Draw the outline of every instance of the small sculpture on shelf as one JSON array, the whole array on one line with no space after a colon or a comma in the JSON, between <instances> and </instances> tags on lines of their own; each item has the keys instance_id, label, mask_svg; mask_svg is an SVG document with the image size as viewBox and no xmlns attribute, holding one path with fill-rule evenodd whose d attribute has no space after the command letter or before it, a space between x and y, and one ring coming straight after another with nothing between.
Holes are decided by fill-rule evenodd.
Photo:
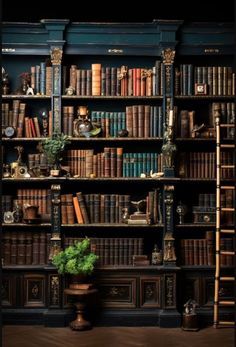
<instances>
[{"instance_id":1,"label":"small sculpture on shelf","mask_svg":"<svg viewBox=\"0 0 236 347\"><path fill-rule=\"evenodd\" d=\"M17 163L20 164L22 164L22 154L24 150L23 146L15 146L17 147L13 147L17 150L18 154Z\"/></svg>"},{"instance_id":2,"label":"small sculpture on shelf","mask_svg":"<svg viewBox=\"0 0 236 347\"><path fill-rule=\"evenodd\" d=\"M131 202L135 207L138 210L134 212L134 215L138 215L143 214L143 211L142 211L145 207L146 203L146 200L144 199L142 199L138 201L131 201Z\"/></svg>"},{"instance_id":3,"label":"small sculpture on shelf","mask_svg":"<svg viewBox=\"0 0 236 347\"><path fill-rule=\"evenodd\" d=\"M164 238L164 264L166 265L170 265L175 264L176 260L175 250L174 245L174 239L171 233L169 232L167 232Z\"/></svg>"},{"instance_id":4,"label":"small sculpture on shelf","mask_svg":"<svg viewBox=\"0 0 236 347\"><path fill-rule=\"evenodd\" d=\"M172 141L168 138L167 137L166 143L162 146L163 160L163 165L164 169L172 169L174 166L174 159L176 151L176 145L172 143Z\"/></svg>"},{"instance_id":5,"label":"small sculpture on shelf","mask_svg":"<svg viewBox=\"0 0 236 347\"><path fill-rule=\"evenodd\" d=\"M9 93L9 78L7 73L5 69L2 66L2 94L4 95L8 95Z\"/></svg>"},{"instance_id":6,"label":"small sculpture on shelf","mask_svg":"<svg viewBox=\"0 0 236 347\"><path fill-rule=\"evenodd\" d=\"M69 86L69 87L65 89L66 95L71 96L75 94L75 90L73 86Z\"/></svg>"},{"instance_id":7,"label":"small sculpture on shelf","mask_svg":"<svg viewBox=\"0 0 236 347\"><path fill-rule=\"evenodd\" d=\"M152 252L151 263L153 265L161 265L162 263L163 254L162 256L162 250L159 249L157 245L158 244L155 244Z\"/></svg>"},{"instance_id":8,"label":"small sculpture on shelf","mask_svg":"<svg viewBox=\"0 0 236 347\"><path fill-rule=\"evenodd\" d=\"M15 223L19 223L22 222L23 216L23 211L22 206L19 202L18 200L14 200L14 208L13 213L14 221Z\"/></svg>"},{"instance_id":9,"label":"small sculpture on shelf","mask_svg":"<svg viewBox=\"0 0 236 347\"><path fill-rule=\"evenodd\" d=\"M18 89L17 90L17 94L22 95L26 95L27 91L31 84L31 74L28 72L25 72L21 73L19 77L20 77L20 85Z\"/></svg>"},{"instance_id":10,"label":"small sculpture on shelf","mask_svg":"<svg viewBox=\"0 0 236 347\"><path fill-rule=\"evenodd\" d=\"M42 111L42 116L41 114L42 118L43 133L43 137L47 137L48 135L48 126L49 122L48 117L48 113L46 111Z\"/></svg>"},{"instance_id":11,"label":"small sculpture on shelf","mask_svg":"<svg viewBox=\"0 0 236 347\"><path fill-rule=\"evenodd\" d=\"M174 176L174 163L175 155L177 150L176 146L173 142L173 133L174 115L173 110L170 110L169 113L168 125L164 134L164 143L162 147L163 161L163 165L165 176Z\"/></svg>"},{"instance_id":12,"label":"small sculpture on shelf","mask_svg":"<svg viewBox=\"0 0 236 347\"><path fill-rule=\"evenodd\" d=\"M144 212L146 209L146 200L144 199L142 199L138 201L131 201L131 204L135 206L136 210L133 214L130 215L128 220L128 224L135 224L137 225L142 224L146 224L144 225L150 224L150 215Z\"/></svg>"},{"instance_id":13,"label":"small sculpture on shelf","mask_svg":"<svg viewBox=\"0 0 236 347\"><path fill-rule=\"evenodd\" d=\"M11 177L10 169L10 165L8 164L3 164L3 178L7 178Z\"/></svg>"}]
</instances>

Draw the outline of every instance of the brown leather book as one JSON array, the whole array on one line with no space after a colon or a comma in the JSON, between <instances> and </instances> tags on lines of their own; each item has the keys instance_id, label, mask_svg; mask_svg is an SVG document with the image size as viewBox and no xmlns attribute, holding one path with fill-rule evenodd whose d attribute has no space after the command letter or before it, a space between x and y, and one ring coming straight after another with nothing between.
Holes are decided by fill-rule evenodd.
<instances>
[{"instance_id":1,"label":"brown leather book","mask_svg":"<svg viewBox=\"0 0 236 347\"><path fill-rule=\"evenodd\" d=\"M73 204L74 208L77 221L78 224L84 224L84 222L82 214L81 209L77 196L75 197L73 197Z\"/></svg>"}]
</instances>

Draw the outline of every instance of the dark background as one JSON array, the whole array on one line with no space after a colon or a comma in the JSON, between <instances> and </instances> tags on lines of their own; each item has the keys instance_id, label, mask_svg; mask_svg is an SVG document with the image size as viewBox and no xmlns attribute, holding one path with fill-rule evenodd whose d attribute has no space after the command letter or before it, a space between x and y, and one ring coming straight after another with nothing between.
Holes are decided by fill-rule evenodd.
<instances>
[{"instance_id":1,"label":"dark background","mask_svg":"<svg viewBox=\"0 0 236 347\"><path fill-rule=\"evenodd\" d=\"M153 1L147 0L141 1L137 4L135 0L109 0L106 1L102 0L70 0L65 0L63 5L61 0L25 0L21 1L11 0L2 0L2 21L36 22L43 18L49 18L53 19L60 18L66 18L72 21L83 22L91 21L118 22L150 22L154 19L183 19L186 21L234 21L235 12L234 9L234 0L226 0L217 2L213 0L159 0Z\"/></svg>"}]
</instances>

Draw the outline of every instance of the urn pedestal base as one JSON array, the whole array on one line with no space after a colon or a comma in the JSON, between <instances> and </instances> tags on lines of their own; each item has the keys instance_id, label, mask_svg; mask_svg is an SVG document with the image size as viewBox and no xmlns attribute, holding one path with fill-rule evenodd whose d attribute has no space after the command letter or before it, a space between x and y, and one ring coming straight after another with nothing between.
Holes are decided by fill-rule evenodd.
<instances>
[{"instance_id":1,"label":"urn pedestal base","mask_svg":"<svg viewBox=\"0 0 236 347\"><path fill-rule=\"evenodd\" d=\"M86 303L90 296L95 294L96 292L97 294L97 289L65 289L64 292L68 295L73 296L75 300L74 304L76 307L76 311L77 315L76 319L69 324L72 330L79 330L77 331L87 330L92 328L92 326L90 322L84 318L84 314L86 309Z\"/></svg>"}]
</instances>

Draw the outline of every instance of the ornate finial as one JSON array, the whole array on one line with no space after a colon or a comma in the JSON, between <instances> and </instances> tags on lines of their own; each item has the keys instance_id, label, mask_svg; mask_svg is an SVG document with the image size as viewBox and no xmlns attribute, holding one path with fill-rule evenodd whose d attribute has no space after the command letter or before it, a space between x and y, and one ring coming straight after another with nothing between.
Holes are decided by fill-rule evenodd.
<instances>
[{"instance_id":1,"label":"ornate finial","mask_svg":"<svg viewBox=\"0 0 236 347\"><path fill-rule=\"evenodd\" d=\"M123 66L125 65L121 66L120 73L118 76L118 80L121 80L127 76L128 70L127 66Z\"/></svg>"},{"instance_id":2,"label":"ornate finial","mask_svg":"<svg viewBox=\"0 0 236 347\"><path fill-rule=\"evenodd\" d=\"M50 53L51 55L51 59L52 65L59 65L61 64L62 56L62 49L58 48L60 47L56 47L52 49Z\"/></svg>"},{"instance_id":3,"label":"ornate finial","mask_svg":"<svg viewBox=\"0 0 236 347\"><path fill-rule=\"evenodd\" d=\"M141 78L142 80L148 78L146 77L151 77L153 73L152 69L143 69L141 72Z\"/></svg>"},{"instance_id":4,"label":"ornate finial","mask_svg":"<svg viewBox=\"0 0 236 347\"><path fill-rule=\"evenodd\" d=\"M163 49L162 54L163 62L165 65L169 65L174 63L175 51L170 48L168 48L164 50Z\"/></svg>"}]
</instances>

